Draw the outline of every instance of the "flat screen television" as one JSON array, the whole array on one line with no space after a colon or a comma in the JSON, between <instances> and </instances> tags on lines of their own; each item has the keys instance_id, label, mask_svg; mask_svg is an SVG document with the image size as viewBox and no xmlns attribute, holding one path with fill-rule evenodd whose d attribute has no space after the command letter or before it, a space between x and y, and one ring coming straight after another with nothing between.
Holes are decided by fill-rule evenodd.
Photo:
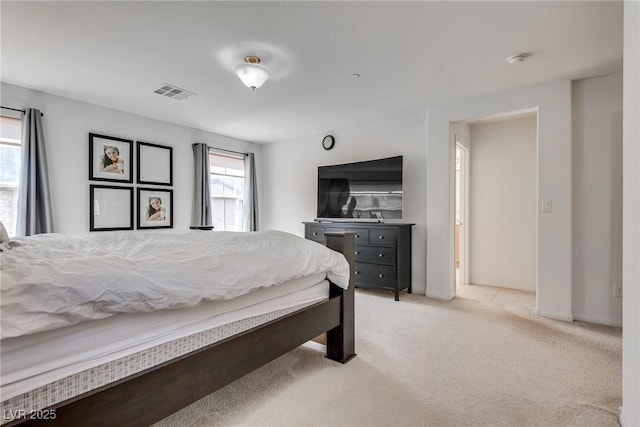
<instances>
[{"instance_id":1,"label":"flat screen television","mask_svg":"<svg viewBox=\"0 0 640 427\"><path fill-rule=\"evenodd\" d=\"M317 220L348 220L377 221L402 219L402 206L403 156L351 163L318 167Z\"/></svg>"}]
</instances>

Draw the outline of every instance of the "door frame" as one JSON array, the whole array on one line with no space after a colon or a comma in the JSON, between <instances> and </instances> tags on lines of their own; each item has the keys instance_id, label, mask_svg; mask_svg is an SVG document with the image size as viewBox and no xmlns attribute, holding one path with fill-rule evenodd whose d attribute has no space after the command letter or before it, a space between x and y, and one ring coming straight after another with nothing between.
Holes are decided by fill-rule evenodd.
<instances>
[{"instance_id":1,"label":"door frame","mask_svg":"<svg viewBox=\"0 0 640 427\"><path fill-rule=\"evenodd\" d=\"M470 278L470 191L470 148L461 143L458 139L456 134L456 149L460 151L460 218L461 224L460 228L459 241L460 246L459 251L459 284L470 284Z\"/></svg>"}]
</instances>

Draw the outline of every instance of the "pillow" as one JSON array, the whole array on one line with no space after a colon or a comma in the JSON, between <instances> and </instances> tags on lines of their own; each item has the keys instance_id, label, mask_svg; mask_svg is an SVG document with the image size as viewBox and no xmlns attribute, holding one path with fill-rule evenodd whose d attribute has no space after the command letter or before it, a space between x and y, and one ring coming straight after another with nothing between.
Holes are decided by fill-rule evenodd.
<instances>
[{"instance_id":1,"label":"pillow","mask_svg":"<svg viewBox=\"0 0 640 427\"><path fill-rule=\"evenodd\" d=\"M7 232L5 227L2 222L1 220L0 223L0 244L6 243L10 241L10 239Z\"/></svg>"},{"instance_id":2,"label":"pillow","mask_svg":"<svg viewBox=\"0 0 640 427\"><path fill-rule=\"evenodd\" d=\"M6 229L1 221L0 222L0 252L6 250L10 249L10 239L6 230Z\"/></svg>"}]
</instances>

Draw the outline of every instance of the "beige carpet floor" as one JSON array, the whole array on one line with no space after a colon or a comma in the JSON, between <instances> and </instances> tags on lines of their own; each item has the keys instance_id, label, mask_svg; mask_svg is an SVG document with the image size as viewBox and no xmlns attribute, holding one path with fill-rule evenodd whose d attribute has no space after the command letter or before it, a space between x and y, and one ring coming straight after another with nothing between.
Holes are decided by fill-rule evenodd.
<instances>
[{"instance_id":1,"label":"beige carpet floor","mask_svg":"<svg viewBox=\"0 0 640 427\"><path fill-rule=\"evenodd\" d=\"M621 329L577 322L572 324L539 318L521 310L512 310L462 298L447 302L431 300L421 296L402 294L400 302L395 302L390 294L356 290L356 349L358 356L344 366L323 358L323 346L310 342L158 423L155 427L228 426L525 426L617 427L617 408L621 405Z\"/></svg>"}]
</instances>

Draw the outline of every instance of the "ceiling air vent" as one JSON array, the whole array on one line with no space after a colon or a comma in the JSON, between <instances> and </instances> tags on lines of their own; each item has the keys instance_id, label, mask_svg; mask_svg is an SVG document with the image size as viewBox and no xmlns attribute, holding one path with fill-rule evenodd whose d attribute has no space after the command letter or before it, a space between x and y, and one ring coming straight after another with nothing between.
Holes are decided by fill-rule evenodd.
<instances>
[{"instance_id":1,"label":"ceiling air vent","mask_svg":"<svg viewBox=\"0 0 640 427\"><path fill-rule=\"evenodd\" d=\"M176 100L183 100L196 93L194 93L169 84L165 83L159 88L153 92Z\"/></svg>"}]
</instances>

